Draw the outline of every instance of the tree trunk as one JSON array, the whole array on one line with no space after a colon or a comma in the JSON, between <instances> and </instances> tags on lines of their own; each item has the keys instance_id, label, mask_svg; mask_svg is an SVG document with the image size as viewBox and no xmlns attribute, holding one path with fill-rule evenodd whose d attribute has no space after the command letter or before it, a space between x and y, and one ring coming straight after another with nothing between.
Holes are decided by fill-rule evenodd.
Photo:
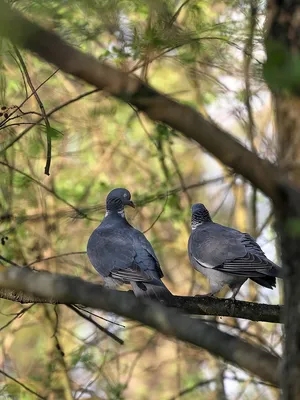
<instances>
[{"instance_id":1,"label":"tree trunk","mask_svg":"<svg viewBox=\"0 0 300 400\"><path fill-rule=\"evenodd\" d=\"M268 0L268 33L266 41L266 45L268 60L265 75L274 96L275 109L277 126L278 164L286 170L285 178L291 180L294 185L299 187L300 177L300 106L299 88L300 84L293 76L293 61L297 60L299 70L300 68L300 3L296 0ZM285 280L284 284L285 310L284 320L285 324L285 341L284 358L281 375L282 379L283 399L300 399L300 264L300 213L299 192L288 190L283 185L283 202L277 208L278 231L280 235ZM276 78L281 84L277 87Z\"/></svg>"}]
</instances>

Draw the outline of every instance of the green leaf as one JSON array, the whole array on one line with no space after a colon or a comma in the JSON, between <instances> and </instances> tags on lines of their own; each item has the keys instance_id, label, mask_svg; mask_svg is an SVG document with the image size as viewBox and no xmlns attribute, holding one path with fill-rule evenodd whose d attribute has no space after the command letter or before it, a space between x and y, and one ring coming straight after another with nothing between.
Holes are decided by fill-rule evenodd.
<instances>
[{"instance_id":1,"label":"green leaf","mask_svg":"<svg viewBox=\"0 0 300 400\"><path fill-rule=\"evenodd\" d=\"M44 126L43 125L42 130L46 132L44 133L49 133L52 140L57 140L61 139L64 135L62 132L55 128L51 126L50 127Z\"/></svg>"}]
</instances>

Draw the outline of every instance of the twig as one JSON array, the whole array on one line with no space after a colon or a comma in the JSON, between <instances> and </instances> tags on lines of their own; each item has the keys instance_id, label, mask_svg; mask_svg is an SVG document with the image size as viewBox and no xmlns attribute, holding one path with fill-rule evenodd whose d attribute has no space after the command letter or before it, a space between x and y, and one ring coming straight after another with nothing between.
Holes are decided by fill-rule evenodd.
<instances>
[{"instance_id":1,"label":"twig","mask_svg":"<svg viewBox=\"0 0 300 400\"><path fill-rule=\"evenodd\" d=\"M46 114L48 118L49 117L56 112L69 105L83 98L92 94L101 91L98 89L93 89L80 95L72 99L71 99L64 103L54 108ZM27 128L22 132L3 148L0 152L0 154L5 152L6 151L17 142L36 125L43 121L43 118L40 118L40 119L32 123L31 122L31 126Z\"/></svg>"},{"instance_id":2,"label":"twig","mask_svg":"<svg viewBox=\"0 0 300 400\"><path fill-rule=\"evenodd\" d=\"M179 7L174 14L171 19L169 23L172 27L173 24L176 20L178 16L183 8L190 0L185 0Z\"/></svg>"},{"instance_id":3,"label":"twig","mask_svg":"<svg viewBox=\"0 0 300 400\"><path fill-rule=\"evenodd\" d=\"M86 312L89 314L94 316L105 321L118 326L124 328L125 328L125 325L120 324L116 322L100 316L92 312L85 307L80 305L75 305L76 308Z\"/></svg>"},{"instance_id":4,"label":"twig","mask_svg":"<svg viewBox=\"0 0 300 400\"><path fill-rule=\"evenodd\" d=\"M79 252L72 252L60 254L54 256L48 257L41 259L37 259L34 261L26 265L26 267L29 267L35 264L57 258L73 255L85 255L86 253L86 251L81 251Z\"/></svg>"},{"instance_id":5,"label":"twig","mask_svg":"<svg viewBox=\"0 0 300 400\"><path fill-rule=\"evenodd\" d=\"M24 313L30 309L35 305L33 304L28 307L23 309L14 316L13 318L0 328L0 331L4 330L7 327L18 318L24 315Z\"/></svg>"},{"instance_id":6,"label":"twig","mask_svg":"<svg viewBox=\"0 0 300 400\"><path fill-rule=\"evenodd\" d=\"M113 339L117 342L122 345L124 344L124 341L114 334L112 333L92 319L92 317L86 315L73 305L67 305L67 307L71 309L80 316L86 320L90 322L94 325L101 331L105 333L105 334Z\"/></svg>"},{"instance_id":7,"label":"twig","mask_svg":"<svg viewBox=\"0 0 300 400\"><path fill-rule=\"evenodd\" d=\"M160 212L150 226L144 231L143 232L144 234L151 230L156 223L158 221L165 210L166 204L167 206L168 196L166 196L164 204Z\"/></svg>"},{"instance_id":8,"label":"twig","mask_svg":"<svg viewBox=\"0 0 300 400\"><path fill-rule=\"evenodd\" d=\"M4 257L0 255L0 259L14 266L19 267L19 265L10 260L9 260Z\"/></svg>"},{"instance_id":9,"label":"twig","mask_svg":"<svg viewBox=\"0 0 300 400\"><path fill-rule=\"evenodd\" d=\"M208 379L210 380L201 381L181 391L174 396L173 396L167 400L176 400L181 397L201 387L206 386L216 381L214 380L216 379Z\"/></svg>"},{"instance_id":10,"label":"twig","mask_svg":"<svg viewBox=\"0 0 300 400\"><path fill-rule=\"evenodd\" d=\"M82 216L83 217L87 218L87 216L80 211L80 210L64 199L53 190L49 188L37 180L26 173L13 166L6 163L2 161L0 161L0 164L13 170L24 176L38 185L50 193L54 196L59 200L63 202L73 209L78 214Z\"/></svg>"},{"instance_id":11,"label":"twig","mask_svg":"<svg viewBox=\"0 0 300 400\"><path fill-rule=\"evenodd\" d=\"M31 389L27 386L16 379L1 369L0 368L0 373L2 374L8 378L12 380L16 383L18 384L26 390L33 394L39 398L43 400L47 400L46 397L44 397L39 394Z\"/></svg>"},{"instance_id":12,"label":"twig","mask_svg":"<svg viewBox=\"0 0 300 400\"><path fill-rule=\"evenodd\" d=\"M18 46L13 45L13 47L25 74L27 82L32 91L41 111L41 113L45 122L46 127L47 143L47 159L45 169L45 174L49 176L50 175L51 155L51 149L52 145L51 142L51 126L48 118L43 104L37 92L34 87L29 74L24 60L23 59L21 54L17 47Z\"/></svg>"},{"instance_id":13,"label":"twig","mask_svg":"<svg viewBox=\"0 0 300 400\"><path fill-rule=\"evenodd\" d=\"M5 122L9 121L11 116L26 103L29 99L30 98L35 94L33 93L31 93L20 105L16 107L14 111L10 114L6 120L0 123L0 126L4 125ZM34 90L37 91L48 81L59 71L59 68L58 68L46 79ZM6 148L2 150L3 152ZM44 118L40 119L43 120L43 119Z\"/></svg>"}]
</instances>

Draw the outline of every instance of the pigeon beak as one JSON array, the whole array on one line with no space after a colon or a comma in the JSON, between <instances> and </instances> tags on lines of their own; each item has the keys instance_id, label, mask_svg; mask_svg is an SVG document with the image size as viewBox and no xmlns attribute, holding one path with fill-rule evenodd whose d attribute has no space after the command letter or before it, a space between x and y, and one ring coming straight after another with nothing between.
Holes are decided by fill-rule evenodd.
<instances>
[{"instance_id":1,"label":"pigeon beak","mask_svg":"<svg viewBox=\"0 0 300 400\"><path fill-rule=\"evenodd\" d=\"M128 200L128 202L127 200L125 204L133 208L135 208L135 204L130 200Z\"/></svg>"}]
</instances>

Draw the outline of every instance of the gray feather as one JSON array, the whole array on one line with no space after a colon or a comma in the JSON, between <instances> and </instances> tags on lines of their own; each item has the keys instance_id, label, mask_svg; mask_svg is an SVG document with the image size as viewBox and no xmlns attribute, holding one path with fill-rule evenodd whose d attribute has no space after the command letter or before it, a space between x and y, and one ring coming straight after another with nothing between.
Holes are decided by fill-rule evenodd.
<instances>
[{"instance_id":1,"label":"gray feather","mask_svg":"<svg viewBox=\"0 0 300 400\"><path fill-rule=\"evenodd\" d=\"M189 239L188 248L190 260L193 266L210 280L211 287L217 292L226 284L232 287L238 287L237 291L247 278L253 279L256 283L269 288L275 287L276 283L275 277L281 277L281 269L275 264L267 258L265 254L257 243L249 234L212 222L207 210L202 204L193 205L192 226L193 230Z\"/></svg>"},{"instance_id":2,"label":"gray feather","mask_svg":"<svg viewBox=\"0 0 300 400\"><path fill-rule=\"evenodd\" d=\"M93 266L109 285L113 284L130 283L136 295L161 298L173 296L161 281L163 274L158 260L150 243L142 233L131 226L127 221L122 210L118 209L117 213L113 210L108 212L101 224L93 232L88 242L87 249L88 256Z\"/></svg>"}]
</instances>

